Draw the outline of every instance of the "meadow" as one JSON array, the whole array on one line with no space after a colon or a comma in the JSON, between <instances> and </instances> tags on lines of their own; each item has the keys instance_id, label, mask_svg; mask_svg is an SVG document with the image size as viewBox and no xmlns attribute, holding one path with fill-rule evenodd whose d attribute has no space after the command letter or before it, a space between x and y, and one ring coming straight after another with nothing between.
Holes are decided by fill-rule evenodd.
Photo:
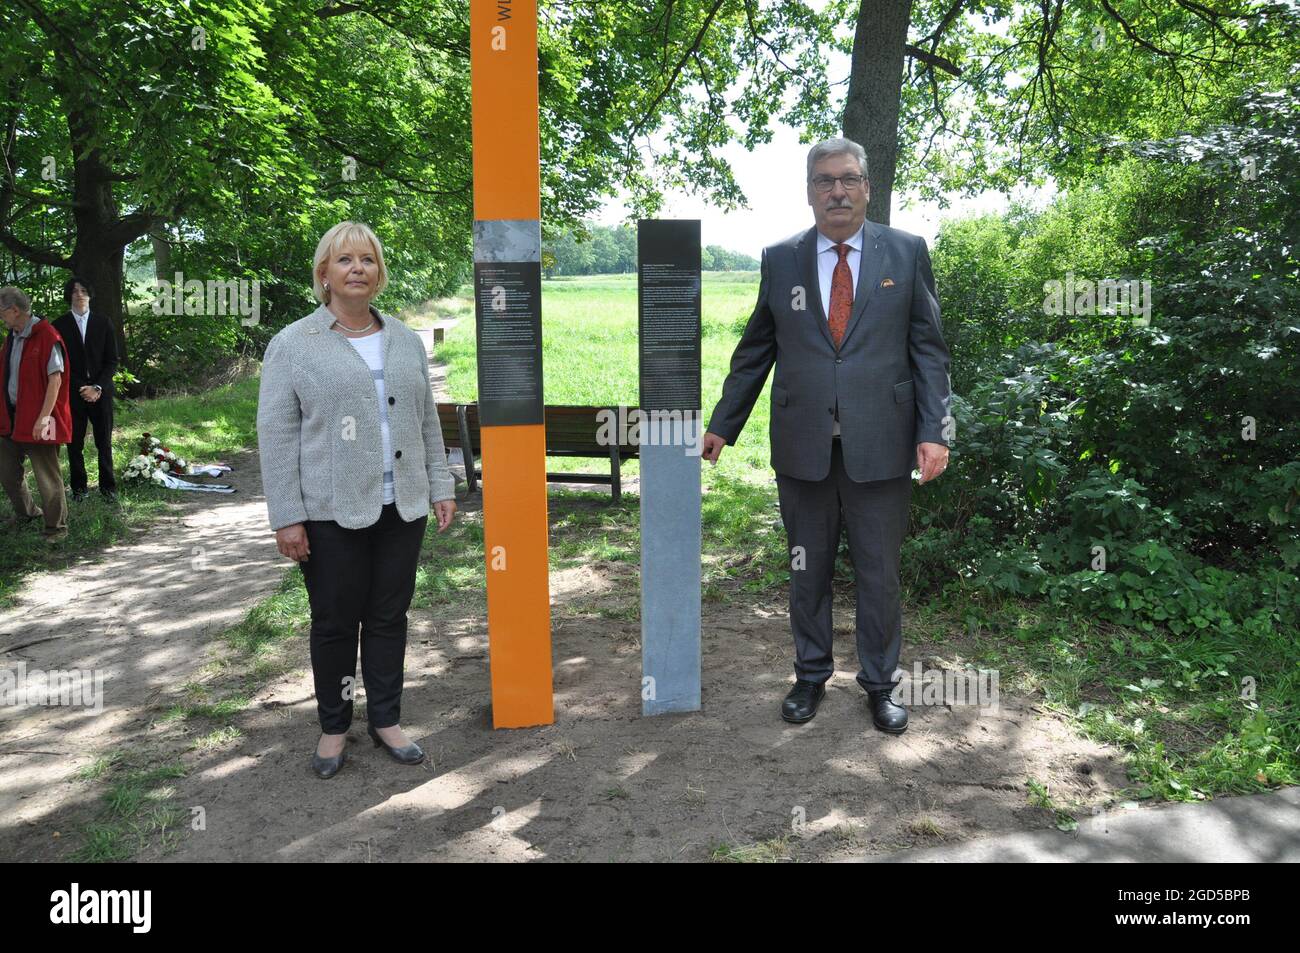
<instances>
[{"instance_id":1,"label":"meadow","mask_svg":"<svg viewBox=\"0 0 1300 953\"><path fill-rule=\"evenodd\" d=\"M544 400L550 404L623 405L636 406L638 399L638 319L635 274L547 279L542 286ZM705 420L719 396L735 343L754 307L759 283L758 272L705 272L702 281L702 338L701 347L702 397ZM475 332L467 304L462 310L452 303L451 308L469 316L449 332L437 356L447 364L450 397L458 403L476 399ZM758 401L741 442L725 451L718 466L719 472L734 476L767 468L767 387ZM552 470L583 469L584 463L553 459L547 463ZM635 473L636 463L632 460L623 471Z\"/></svg>"}]
</instances>

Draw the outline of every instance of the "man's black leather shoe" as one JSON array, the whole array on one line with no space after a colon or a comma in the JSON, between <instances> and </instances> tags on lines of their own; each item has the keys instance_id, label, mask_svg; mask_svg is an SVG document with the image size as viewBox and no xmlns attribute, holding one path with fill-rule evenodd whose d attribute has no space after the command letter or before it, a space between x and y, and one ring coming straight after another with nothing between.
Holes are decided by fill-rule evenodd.
<instances>
[{"instance_id":1,"label":"man's black leather shoe","mask_svg":"<svg viewBox=\"0 0 1300 953\"><path fill-rule=\"evenodd\" d=\"M824 684L800 679L796 679L795 684L783 701L781 711L782 719L792 723L804 723L811 720L815 715L820 702L825 694Z\"/></svg>"},{"instance_id":2,"label":"man's black leather shoe","mask_svg":"<svg viewBox=\"0 0 1300 953\"><path fill-rule=\"evenodd\" d=\"M893 702L891 690L868 691L869 704L872 714L875 727L882 731L893 734L901 734L906 729L908 721L908 714L906 708Z\"/></svg>"},{"instance_id":3,"label":"man's black leather shoe","mask_svg":"<svg viewBox=\"0 0 1300 953\"><path fill-rule=\"evenodd\" d=\"M72 493L72 498L74 502L79 502L84 501L87 497L87 491L83 490L74 490Z\"/></svg>"}]
</instances>

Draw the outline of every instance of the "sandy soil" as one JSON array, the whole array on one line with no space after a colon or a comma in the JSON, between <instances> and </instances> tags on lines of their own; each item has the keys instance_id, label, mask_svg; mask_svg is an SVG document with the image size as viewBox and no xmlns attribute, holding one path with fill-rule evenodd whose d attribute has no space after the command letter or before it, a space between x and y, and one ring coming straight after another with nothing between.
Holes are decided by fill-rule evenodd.
<instances>
[{"instance_id":1,"label":"sandy soil","mask_svg":"<svg viewBox=\"0 0 1300 953\"><path fill-rule=\"evenodd\" d=\"M896 738L874 730L854 674L851 591L839 591L836 607L838 668L816 720L801 727L781 721L778 707L791 681L791 640L782 591L759 598L739 591L703 609L703 711L644 719L640 714L639 582L634 564L602 563L552 574L555 725L495 732L491 727L488 649L482 594L411 613L402 725L431 755L423 766L399 766L367 739L362 705L349 737L349 763L329 782L314 778L308 764L318 735L306 637L286 643L286 671L260 687L234 721L242 736L214 750L190 749L194 726L159 720L212 659L230 653L218 636L279 583L282 564L266 526L255 452L232 457L233 497L177 494L174 515L143 538L124 542L91 561L29 579L13 608L0 614L0 659L42 668L102 668L108 673L103 713L69 708L0 708L0 860L65 860L79 842L72 833L98 811L103 785L73 779L74 770L111 749L185 763L189 773L174 782L176 805L204 808L206 830L183 830L174 851L147 846L138 858L176 861L705 860L722 844L780 859L825 860L1054 826L1052 813L1029 803L1027 778L1046 784L1055 802L1080 814L1104 804L1125 781L1119 753L1075 736L1059 718L1003 690L996 713L961 705L913 705L909 730ZM905 636L903 667L947 665L961 647L917 644ZM552 517L564 506L604 506L603 501L552 501ZM478 497L462 503L462 519L478 519Z\"/></svg>"},{"instance_id":2,"label":"sandy soil","mask_svg":"<svg viewBox=\"0 0 1300 953\"><path fill-rule=\"evenodd\" d=\"M64 836L91 813L100 792L95 785L70 781L72 773L109 751L148 746L155 718L179 697L179 689L207 664L210 644L280 583L280 559L267 526L256 452L242 452L224 459L234 469L221 481L238 487L234 495L177 492L168 497L170 512L148 530L60 571L41 572L28 578L9 609L0 611L0 665L14 672L21 661L29 671L94 669L104 673L102 711L70 706L0 706L0 859L64 857L76 839Z\"/></svg>"}]
</instances>

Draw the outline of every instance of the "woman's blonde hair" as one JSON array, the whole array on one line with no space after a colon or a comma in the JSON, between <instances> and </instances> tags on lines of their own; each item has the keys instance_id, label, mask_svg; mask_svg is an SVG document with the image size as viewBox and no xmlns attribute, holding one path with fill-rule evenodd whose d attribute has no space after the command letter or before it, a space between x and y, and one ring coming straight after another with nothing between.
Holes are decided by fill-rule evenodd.
<instances>
[{"instance_id":1,"label":"woman's blonde hair","mask_svg":"<svg viewBox=\"0 0 1300 953\"><path fill-rule=\"evenodd\" d=\"M378 269L377 294L382 293L389 281L382 245L373 231L365 224L353 221L343 221L330 228L321 238L315 252L312 272L314 296L322 303L328 303L331 293L323 286L320 272L323 266L345 248L350 247L364 248L368 245L373 251Z\"/></svg>"}]
</instances>

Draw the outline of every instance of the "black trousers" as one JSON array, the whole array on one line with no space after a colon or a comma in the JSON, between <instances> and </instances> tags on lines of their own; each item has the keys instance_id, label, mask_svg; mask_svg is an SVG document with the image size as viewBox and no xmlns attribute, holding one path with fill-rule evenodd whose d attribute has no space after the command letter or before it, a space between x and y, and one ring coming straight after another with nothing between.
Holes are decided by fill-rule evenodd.
<instances>
[{"instance_id":1,"label":"black trousers","mask_svg":"<svg viewBox=\"0 0 1300 953\"><path fill-rule=\"evenodd\" d=\"M91 424L98 460L98 477L100 493L107 493L116 489L112 449L113 409L113 396L105 391L97 402L87 403L75 392L70 395L70 408L73 426L71 442L68 451L71 489L76 493L85 492L89 483L83 455L87 424Z\"/></svg>"},{"instance_id":2,"label":"black trousers","mask_svg":"<svg viewBox=\"0 0 1300 953\"><path fill-rule=\"evenodd\" d=\"M910 475L879 481L856 483L845 473L840 440L834 440L829 475L821 481L805 481L777 474L780 509L791 553L790 614L795 647L795 677L820 683L829 679L834 672L832 616L832 578L842 530L846 527L856 583L856 644L860 666L857 682L867 691L893 688L902 640L899 571L901 545L907 529L912 483Z\"/></svg>"},{"instance_id":3,"label":"black trousers","mask_svg":"<svg viewBox=\"0 0 1300 953\"><path fill-rule=\"evenodd\" d=\"M324 734L346 733L352 722L354 685L359 634L363 685L366 692L368 722L377 729L399 724L407 629L407 613L414 592L417 564L428 516L406 523L393 503L383 506L378 522L362 529L346 529L331 521L306 521L310 557L301 563L311 610L310 650L320 725Z\"/></svg>"}]
</instances>

